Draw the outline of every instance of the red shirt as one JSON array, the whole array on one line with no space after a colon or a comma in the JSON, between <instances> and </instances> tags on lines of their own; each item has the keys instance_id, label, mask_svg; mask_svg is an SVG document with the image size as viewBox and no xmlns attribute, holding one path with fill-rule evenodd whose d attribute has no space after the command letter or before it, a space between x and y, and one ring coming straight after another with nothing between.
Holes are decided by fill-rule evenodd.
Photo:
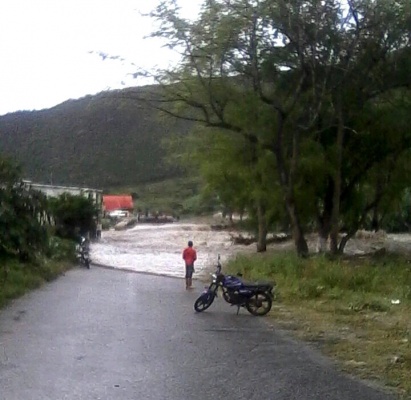
<instances>
[{"instance_id":1,"label":"red shirt","mask_svg":"<svg viewBox=\"0 0 411 400\"><path fill-rule=\"evenodd\" d=\"M183 257L182 257L185 261L186 265L193 265L195 260L197 259L195 249L191 247L187 247L183 252Z\"/></svg>"}]
</instances>

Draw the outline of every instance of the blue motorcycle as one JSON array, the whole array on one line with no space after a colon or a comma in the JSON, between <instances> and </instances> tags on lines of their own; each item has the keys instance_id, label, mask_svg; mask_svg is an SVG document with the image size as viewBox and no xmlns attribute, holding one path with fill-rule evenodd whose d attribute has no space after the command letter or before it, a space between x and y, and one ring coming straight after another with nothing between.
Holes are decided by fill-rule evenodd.
<instances>
[{"instance_id":1,"label":"blue motorcycle","mask_svg":"<svg viewBox=\"0 0 411 400\"><path fill-rule=\"evenodd\" d=\"M195 312L202 312L209 308L217 296L218 289L221 288L224 300L233 306L237 306L237 315L241 307L245 307L253 316L262 316L267 314L271 309L274 296L274 285L271 283L245 283L238 277L230 275L225 275L221 273L221 269L220 256L218 256L218 260L216 272L212 276L212 282L205 290L195 302L194 306Z\"/></svg>"},{"instance_id":2,"label":"blue motorcycle","mask_svg":"<svg viewBox=\"0 0 411 400\"><path fill-rule=\"evenodd\" d=\"M78 260L81 264L84 264L89 270L90 268L91 261L90 257L89 246L88 240L81 236L80 243L76 245L76 256Z\"/></svg>"}]
</instances>

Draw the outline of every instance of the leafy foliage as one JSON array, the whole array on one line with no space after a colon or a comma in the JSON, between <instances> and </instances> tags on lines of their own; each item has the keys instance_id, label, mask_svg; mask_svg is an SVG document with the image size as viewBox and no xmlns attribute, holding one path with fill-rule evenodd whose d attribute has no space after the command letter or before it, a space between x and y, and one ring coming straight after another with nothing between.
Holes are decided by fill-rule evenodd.
<instances>
[{"instance_id":1,"label":"leafy foliage","mask_svg":"<svg viewBox=\"0 0 411 400\"><path fill-rule=\"evenodd\" d=\"M61 237L66 238L76 239L79 234L83 234L95 230L95 222L98 212L92 200L81 196L76 196L68 193L64 193L57 198L53 198L49 199L50 210L51 214L55 221L56 227L56 234Z\"/></svg>"},{"instance_id":2,"label":"leafy foliage","mask_svg":"<svg viewBox=\"0 0 411 400\"><path fill-rule=\"evenodd\" d=\"M47 202L45 196L38 192L33 190L28 190L18 181L19 175L19 168L6 159L0 158L0 258L7 258L13 256L17 257L24 262L33 259L47 248L48 242L48 234L42 220L47 211Z\"/></svg>"},{"instance_id":3,"label":"leafy foliage","mask_svg":"<svg viewBox=\"0 0 411 400\"><path fill-rule=\"evenodd\" d=\"M252 174L247 176L249 200L254 199L258 219L259 239L265 236L269 215L267 211L273 203L269 197L281 199L289 217L297 250L300 255L307 255L308 249L304 235L305 225L311 221L317 221L322 238L330 238L331 252L342 252L346 242L365 221L368 213L376 213L391 200L401 196L401 191L409 184L406 165L392 160L405 160L411 146L408 130L402 128L410 123L409 91L410 35L409 3L403 0L390 4L383 0L361 0L344 3L337 0L315 1L295 0L261 1L235 0L230 2L218 0L204 2L200 15L193 21L182 18L175 0L164 0L151 14L158 24L158 29L151 35L163 39L182 56L182 62L175 68L157 71L153 75L163 90L160 97L150 99L155 107L170 115L199 123L211 133L216 129L234 134L226 154L234 154L238 142L244 141L251 158ZM202 165L208 181L225 203L236 200L229 190L236 179L229 175L230 184L220 185L231 169L226 163L224 172L217 172L222 163L213 158L215 167L206 159ZM231 160L230 165L238 178L249 168ZM392 175L404 177L401 186L389 179ZM344 229L349 233L338 243L340 229ZM398 120L389 119L392 114L403 114Z\"/></svg>"}]
</instances>

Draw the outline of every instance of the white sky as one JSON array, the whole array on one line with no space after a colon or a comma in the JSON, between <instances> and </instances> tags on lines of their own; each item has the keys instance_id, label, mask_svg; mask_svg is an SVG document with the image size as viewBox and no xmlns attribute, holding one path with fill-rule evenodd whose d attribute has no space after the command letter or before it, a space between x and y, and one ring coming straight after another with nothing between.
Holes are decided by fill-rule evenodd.
<instances>
[{"instance_id":1,"label":"white sky","mask_svg":"<svg viewBox=\"0 0 411 400\"><path fill-rule=\"evenodd\" d=\"M106 90L135 86L142 83L133 79L131 75L137 69L132 63L140 68L149 69L156 65L165 66L177 60L170 51L160 47L161 43L157 40L142 38L153 30L152 21L147 17L141 17L139 13L148 11L155 7L157 0L0 0L0 115L19 110L32 110L52 107L70 98L74 99ZM179 4L183 7L185 17L195 17L200 0L179 0ZM98 52L121 57L127 61L102 60Z\"/></svg>"}]
</instances>

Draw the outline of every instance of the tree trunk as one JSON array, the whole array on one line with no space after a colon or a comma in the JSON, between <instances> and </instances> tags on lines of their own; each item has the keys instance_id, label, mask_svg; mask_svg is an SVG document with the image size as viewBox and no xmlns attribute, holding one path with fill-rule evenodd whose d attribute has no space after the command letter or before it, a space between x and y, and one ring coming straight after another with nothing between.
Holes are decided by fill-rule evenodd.
<instances>
[{"instance_id":1,"label":"tree trunk","mask_svg":"<svg viewBox=\"0 0 411 400\"><path fill-rule=\"evenodd\" d=\"M266 221L265 210L264 206L263 206L261 201L257 201L257 207L258 229L257 250L257 252L265 252L266 250L267 227Z\"/></svg>"},{"instance_id":2,"label":"tree trunk","mask_svg":"<svg viewBox=\"0 0 411 400\"><path fill-rule=\"evenodd\" d=\"M308 247L298 215L295 208L293 201L287 198L286 203L287 210L291 220L293 236L295 246L297 253L300 257L304 257L308 256Z\"/></svg>"},{"instance_id":3,"label":"tree trunk","mask_svg":"<svg viewBox=\"0 0 411 400\"><path fill-rule=\"evenodd\" d=\"M308 247L299 218L298 212L295 206L293 180L296 170L298 158L298 132L293 132L293 146L292 157L289 171L287 168L283 152L283 140L284 122L285 116L279 112L278 115L279 121L278 119L277 133L274 151L276 158L279 175L280 183L284 191L286 208L291 222L293 237L297 254L301 257L306 257L308 254Z\"/></svg>"},{"instance_id":4,"label":"tree trunk","mask_svg":"<svg viewBox=\"0 0 411 400\"><path fill-rule=\"evenodd\" d=\"M330 216L325 214L320 219L319 217L318 228L318 238L317 251L320 253L324 253L328 251L328 249L327 244L330 233Z\"/></svg>"},{"instance_id":5,"label":"tree trunk","mask_svg":"<svg viewBox=\"0 0 411 400\"><path fill-rule=\"evenodd\" d=\"M371 229L376 232L380 229L379 207L379 206L378 200L372 210L372 216ZM376 199L380 199L382 197L383 191L383 189L382 178L380 174L377 179L376 185L375 196Z\"/></svg>"},{"instance_id":6,"label":"tree trunk","mask_svg":"<svg viewBox=\"0 0 411 400\"><path fill-rule=\"evenodd\" d=\"M340 210L341 187L342 183L342 167L343 153L344 131L344 126L341 95L339 93L336 102L338 123L337 130L336 153L336 163L334 179L333 205L332 209L331 218L330 241L330 250L333 255L339 253L338 244Z\"/></svg>"},{"instance_id":7,"label":"tree trunk","mask_svg":"<svg viewBox=\"0 0 411 400\"><path fill-rule=\"evenodd\" d=\"M328 251L327 243L330 234L331 214L332 214L333 200L334 184L332 179L329 179L327 185L325 195L323 201L322 210L319 209L318 214L318 242L317 249L319 253L324 253Z\"/></svg>"}]
</instances>

